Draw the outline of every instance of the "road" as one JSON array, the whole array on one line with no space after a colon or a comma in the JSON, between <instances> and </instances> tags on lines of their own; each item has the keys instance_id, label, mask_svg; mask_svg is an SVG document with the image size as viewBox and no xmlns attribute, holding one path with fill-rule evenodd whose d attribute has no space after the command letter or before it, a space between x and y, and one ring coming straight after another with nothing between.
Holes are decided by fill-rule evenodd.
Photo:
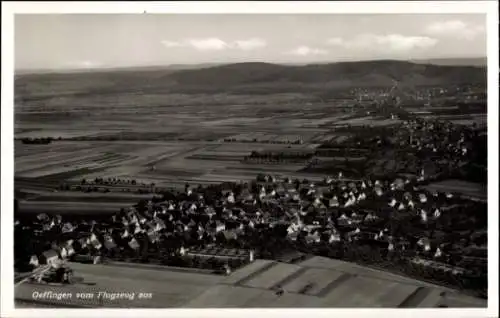
<instances>
[{"instance_id":1,"label":"road","mask_svg":"<svg viewBox=\"0 0 500 318\"><path fill-rule=\"evenodd\" d=\"M49 270L51 268L50 267L46 265L47 266L42 266L37 268L31 272L19 274L15 276L14 281L15 286L17 286L24 283L25 282L31 277L35 275L41 274Z\"/></svg>"}]
</instances>

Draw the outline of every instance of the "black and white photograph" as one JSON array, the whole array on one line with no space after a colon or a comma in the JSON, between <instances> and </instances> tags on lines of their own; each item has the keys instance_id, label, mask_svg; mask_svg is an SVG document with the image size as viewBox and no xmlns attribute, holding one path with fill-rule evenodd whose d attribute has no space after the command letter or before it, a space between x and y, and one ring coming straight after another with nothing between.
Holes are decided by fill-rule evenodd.
<instances>
[{"instance_id":1,"label":"black and white photograph","mask_svg":"<svg viewBox=\"0 0 500 318\"><path fill-rule=\"evenodd\" d=\"M8 300L13 310L37 309L306 309L434 309L478 310L478 317L498 306L498 267L492 273L487 263L493 257L498 266L498 215L498 175L498 148L487 148L498 141L498 125L498 57L489 56L491 46L498 52L498 29L489 37L489 12L370 12L269 12L199 13L139 10L133 12L16 13L12 15L12 74L5 75L2 61L2 93L12 91L9 100L2 99L2 281L13 281ZM11 261L7 278L3 267L5 258ZM496 295L492 294L491 275L495 275ZM492 8L492 2L477 2L484 8ZM11 87L4 88L4 77L10 77ZM3 166L6 157L11 157L11 166ZM496 74L493 83L489 68Z\"/></svg>"}]
</instances>

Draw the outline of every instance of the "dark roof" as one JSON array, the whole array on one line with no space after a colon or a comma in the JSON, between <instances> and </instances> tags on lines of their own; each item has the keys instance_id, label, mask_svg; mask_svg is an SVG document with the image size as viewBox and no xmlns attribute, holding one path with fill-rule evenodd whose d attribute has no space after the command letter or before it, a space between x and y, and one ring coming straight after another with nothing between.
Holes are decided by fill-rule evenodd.
<instances>
[{"instance_id":1,"label":"dark roof","mask_svg":"<svg viewBox=\"0 0 500 318\"><path fill-rule=\"evenodd\" d=\"M42 253L43 256L47 259L55 257L59 257L59 254L53 249L49 249L51 250L48 250Z\"/></svg>"}]
</instances>

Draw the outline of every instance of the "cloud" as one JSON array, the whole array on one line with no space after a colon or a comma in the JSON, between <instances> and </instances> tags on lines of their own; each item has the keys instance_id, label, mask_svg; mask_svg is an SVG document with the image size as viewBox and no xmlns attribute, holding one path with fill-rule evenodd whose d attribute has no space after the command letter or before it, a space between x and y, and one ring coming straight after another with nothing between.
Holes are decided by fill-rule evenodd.
<instances>
[{"instance_id":1,"label":"cloud","mask_svg":"<svg viewBox=\"0 0 500 318\"><path fill-rule=\"evenodd\" d=\"M323 49L316 48L312 48L307 46L300 46L288 52L287 53L287 54L301 56L321 55L329 54L327 53L329 52Z\"/></svg>"},{"instance_id":2,"label":"cloud","mask_svg":"<svg viewBox=\"0 0 500 318\"><path fill-rule=\"evenodd\" d=\"M183 43L179 42L164 40L160 42L164 45L164 46L168 48L179 47L183 46Z\"/></svg>"},{"instance_id":3,"label":"cloud","mask_svg":"<svg viewBox=\"0 0 500 318\"><path fill-rule=\"evenodd\" d=\"M180 41L174 41L164 40L160 42L167 48L171 48L190 47L202 51L219 51L228 49L247 50L252 50L261 48L266 46L267 44L265 40L258 38L254 38L242 40L238 40L231 42L227 42L218 38L210 37L211 38L191 39L187 39Z\"/></svg>"},{"instance_id":4,"label":"cloud","mask_svg":"<svg viewBox=\"0 0 500 318\"><path fill-rule=\"evenodd\" d=\"M417 49L426 49L435 46L439 40L424 36L406 36L398 34L377 35L373 34L365 34L357 36L352 39L347 40L338 37L330 38L326 43L332 46L337 46L349 49L362 50L389 50L399 52L405 52Z\"/></svg>"},{"instance_id":5,"label":"cloud","mask_svg":"<svg viewBox=\"0 0 500 318\"><path fill-rule=\"evenodd\" d=\"M240 40L234 41L234 42L233 46L242 50L251 50L261 48L267 46L267 42L262 39L258 38L251 38L253 39L244 40Z\"/></svg>"},{"instance_id":6,"label":"cloud","mask_svg":"<svg viewBox=\"0 0 500 318\"><path fill-rule=\"evenodd\" d=\"M222 50L226 49L230 47L230 45L222 40L217 38L207 38L205 39L192 39L187 41L188 44L198 50L204 51L215 50Z\"/></svg>"},{"instance_id":7,"label":"cloud","mask_svg":"<svg viewBox=\"0 0 500 318\"><path fill-rule=\"evenodd\" d=\"M345 43L343 39L344 38L336 37L335 38L331 38L326 42L331 45L343 46Z\"/></svg>"},{"instance_id":8,"label":"cloud","mask_svg":"<svg viewBox=\"0 0 500 318\"><path fill-rule=\"evenodd\" d=\"M481 33L484 33L485 29L484 26L478 25L470 25L460 20L450 20L448 21L436 22L429 25L425 28L426 34L445 36L449 36L463 38L471 40Z\"/></svg>"}]
</instances>

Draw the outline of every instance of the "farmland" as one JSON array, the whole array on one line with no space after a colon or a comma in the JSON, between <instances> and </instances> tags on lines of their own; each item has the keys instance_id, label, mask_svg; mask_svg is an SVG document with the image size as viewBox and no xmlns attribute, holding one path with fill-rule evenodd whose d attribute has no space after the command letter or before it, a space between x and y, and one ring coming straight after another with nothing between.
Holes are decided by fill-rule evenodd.
<instances>
[{"instance_id":1,"label":"farmland","mask_svg":"<svg viewBox=\"0 0 500 318\"><path fill-rule=\"evenodd\" d=\"M93 96L66 96L61 99L54 98L45 100L43 104L27 97L40 91L31 91L33 85L18 91L20 99L15 108L15 138L52 137L54 141L47 145L32 145L15 141L15 163L16 191L31 194L20 203L21 211L74 211L100 213L129 205L138 198L131 195L141 186L146 187L153 183L156 188L182 188L186 184L203 185L251 180L260 172L293 176L315 180L322 179L323 175L301 172L304 164L292 163L275 165L242 161L253 151L312 151L325 140L346 140L349 135L337 133L327 125L346 118L341 112L337 114L327 105L318 104L311 113L311 104L299 103L301 96L290 94L267 95L268 99L266 103L259 102L258 97L214 95L206 100L204 105L198 105L204 95L164 95L162 100L159 95L144 95L142 100L148 102L164 100L161 105L134 107L125 97L117 99L112 107L106 97ZM59 196L53 196L52 191L64 182L74 188L84 180L92 180L96 178L114 178L122 180L120 185L100 185L101 190L109 189L112 193L102 193L97 196L91 196L87 193L57 191ZM74 84L61 82L55 90L64 95L64 85L70 86ZM232 100L236 102L230 107L220 105ZM130 200L117 196L126 192ZM74 106L65 108L63 101ZM277 101L272 106L268 101ZM137 186L130 185L133 179Z\"/></svg>"},{"instance_id":2,"label":"farmland","mask_svg":"<svg viewBox=\"0 0 500 318\"><path fill-rule=\"evenodd\" d=\"M69 286L52 286L48 287L25 283L17 286L15 294L16 300L23 301L33 301L32 294L35 291L41 292L48 291L64 293L73 292L73 297L68 300L52 300L52 305L56 307L62 307L70 305L84 307L95 307L99 306L110 307L137 307L156 308L179 307L193 297L220 281L220 277L213 275L209 275L162 270L156 270L127 267L121 267L109 265L89 265L72 263L71 267L75 269L76 276L83 278L83 283ZM114 300L108 299L99 300L97 295L101 290L110 293L135 293L134 299L118 299ZM90 293L95 295L90 299L77 299L76 293ZM151 293L153 297L140 299L138 293ZM175 288L164 288L166 284L175 284Z\"/></svg>"},{"instance_id":3,"label":"farmland","mask_svg":"<svg viewBox=\"0 0 500 318\"><path fill-rule=\"evenodd\" d=\"M385 277L379 272L364 267L348 268L338 268L340 262L319 257L314 257L309 260L296 265L284 264L263 260L259 260L236 271L216 285L209 288L194 299L183 305L184 308L245 307L326 307L335 308L356 306L393 308L402 307L409 301L414 302L413 307L424 308L430 308L453 301L457 307L483 307L485 303L447 289L394 275L384 273ZM273 291L274 286L281 282L286 293L278 297ZM420 299L416 299L415 294L418 290L421 295ZM310 285L310 289L304 290L306 285Z\"/></svg>"}]
</instances>

